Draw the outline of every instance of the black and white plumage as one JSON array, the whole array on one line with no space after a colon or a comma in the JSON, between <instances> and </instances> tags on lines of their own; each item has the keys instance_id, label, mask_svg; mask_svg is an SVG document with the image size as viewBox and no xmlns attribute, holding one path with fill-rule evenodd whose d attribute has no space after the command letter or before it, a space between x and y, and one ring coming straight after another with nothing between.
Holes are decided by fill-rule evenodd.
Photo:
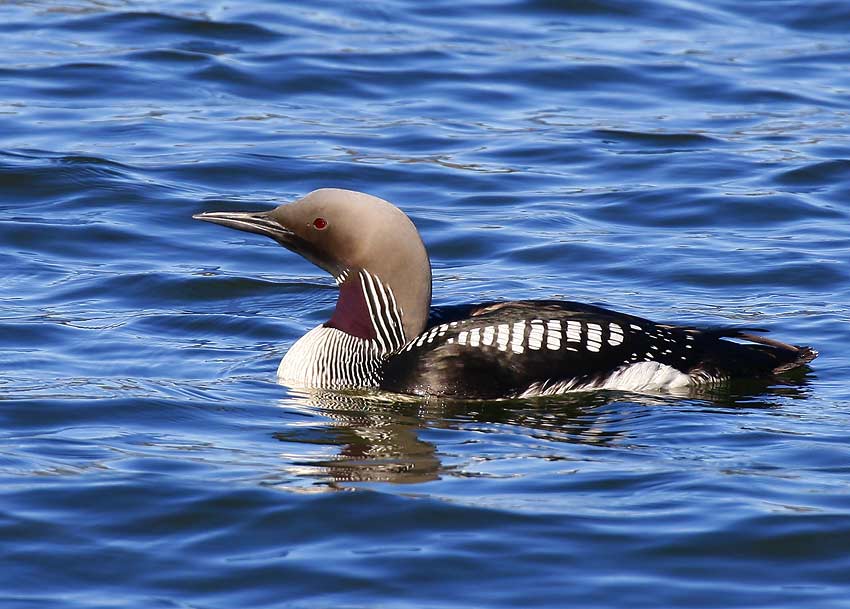
<instances>
[{"instance_id":1,"label":"black and white plumage","mask_svg":"<svg viewBox=\"0 0 850 609\"><path fill-rule=\"evenodd\" d=\"M514 301L454 307L448 312L431 311L431 272L428 257L417 230L406 215L390 203L363 193L337 189L320 189L295 202L267 212L214 212L199 214L195 218L268 236L329 272L341 289L333 317L298 340L281 361L277 377L290 386L327 389L376 388L402 393L468 398L524 397L593 389L611 389L657 392L711 384L732 378L771 376L808 363L818 355L812 348L789 345L752 334L764 330L733 328L704 329L663 324L590 305L563 301Z\"/></svg>"}]
</instances>

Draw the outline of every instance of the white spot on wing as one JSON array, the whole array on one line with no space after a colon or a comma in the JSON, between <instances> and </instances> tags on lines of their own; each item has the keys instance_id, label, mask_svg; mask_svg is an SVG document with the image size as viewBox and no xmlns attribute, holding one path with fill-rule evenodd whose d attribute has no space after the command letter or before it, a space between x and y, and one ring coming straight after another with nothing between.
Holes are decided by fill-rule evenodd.
<instances>
[{"instance_id":1,"label":"white spot on wing","mask_svg":"<svg viewBox=\"0 0 850 609\"><path fill-rule=\"evenodd\" d=\"M556 350L560 349L561 341L561 324L559 320L549 320L547 323L547 332L546 336L547 348L551 350Z\"/></svg>"},{"instance_id":2,"label":"white spot on wing","mask_svg":"<svg viewBox=\"0 0 850 609\"><path fill-rule=\"evenodd\" d=\"M492 345L495 332L495 328L492 326L488 326L483 329L482 343L487 346Z\"/></svg>"},{"instance_id":3,"label":"white spot on wing","mask_svg":"<svg viewBox=\"0 0 850 609\"><path fill-rule=\"evenodd\" d=\"M500 324L498 327L498 333L496 339L497 345L500 351L506 351L510 336L510 326L507 324Z\"/></svg>"},{"instance_id":4,"label":"white spot on wing","mask_svg":"<svg viewBox=\"0 0 850 609\"><path fill-rule=\"evenodd\" d=\"M581 326L580 322L576 321L567 321L567 340L570 342L580 342L581 338Z\"/></svg>"},{"instance_id":5,"label":"white spot on wing","mask_svg":"<svg viewBox=\"0 0 850 609\"><path fill-rule=\"evenodd\" d=\"M544 331L544 326L542 320L532 320L528 340L528 345L531 350L539 350L542 346Z\"/></svg>"},{"instance_id":6,"label":"white spot on wing","mask_svg":"<svg viewBox=\"0 0 850 609\"><path fill-rule=\"evenodd\" d=\"M610 345L615 346L622 344L623 340L623 332L622 327L615 323L611 323L609 326L609 331L610 335L608 341Z\"/></svg>"},{"instance_id":7,"label":"white spot on wing","mask_svg":"<svg viewBox=\"0 0 850 609\"><path fill-rule=\"evenodd\" d=\"M523 345L525 340L524 332L525 326L525 321L523 320L513 324L512 332L511 347L514 353L523 353L524 349Z\"/></svg>"},{"instance_id":8,"label":"white spot on wing","mask_svg":"<svg viewBox=\"0 0 850 609\"><path fill-rule=\"evenodd\" d=\"M470 330L469 340L470 338L470 346L474 347L478 347L480 338L479 333L479 328L474 328Z\"/></svg>"}]
</instances>

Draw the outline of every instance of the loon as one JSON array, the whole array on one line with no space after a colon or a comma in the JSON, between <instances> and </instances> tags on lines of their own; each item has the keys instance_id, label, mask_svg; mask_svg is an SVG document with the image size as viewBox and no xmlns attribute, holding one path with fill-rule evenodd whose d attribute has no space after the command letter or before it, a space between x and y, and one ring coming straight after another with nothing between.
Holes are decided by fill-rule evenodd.
<instances>
[{"instance_id":1,"label":"loon","mask_svg":"<svg viewBox=\"0 0 850 609\"><path fill-rule=\"evenodd\" d=\"M491 302L431 310L431 264L423 242L412 221L397 206L374 196L350 190L323 187L294 202L263 212L205 212L193 218L268 237L333 275L340 291L332 317L297 340L279 363L278 381L288 386L311 389L378 389L397 393L467 399L523 398L582 390L607 389L640 392L662 392L719 383L735 377L767 377L807 364L819 354L810 347L785 344L753 333L766 330L734 327L702 328L662 324L588 304L554 300Z\"/></svg>"}]
</instances>

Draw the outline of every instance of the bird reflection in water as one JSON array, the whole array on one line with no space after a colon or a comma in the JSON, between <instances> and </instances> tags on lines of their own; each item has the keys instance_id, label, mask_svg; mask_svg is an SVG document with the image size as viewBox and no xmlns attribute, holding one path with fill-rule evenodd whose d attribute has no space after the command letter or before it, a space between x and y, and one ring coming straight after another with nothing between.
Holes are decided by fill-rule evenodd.
<instances>
[{"instance_id":1,"label":"bird reflection in water","mask_svg":"<svg viewBox=\"0 0 850 609\"><path fill-rule=\"evenodd\" d=\"M309 418L273 435L278 441L300 445L297 457L288 456L290 474L330 488L346 488L353 483L378 482L417 484L449 476L476 476L470 471L468 452L459 446L484 441L479 434L511 432L535 440L535 457L564 459L563 442L590 446L640 446L641 419L658 414L658 409L670 408L708 415L719 410L745 415L754 409L781 408L785 400L807 397L807 378L801 375L780 385L752 382L739 383L687 396L629 394L614 392L586 392L536 399L489 401L460 401L430 398L425 399L384 393L348 393L324 391L294 392L279 405L289 410L300 410ZM440 431L462 432L454 441L437 444ZM312 457L304 455L304 444L327 448ZM549 456L538 452L551 441L560 447Z\"/></svg>"}]
</instances>

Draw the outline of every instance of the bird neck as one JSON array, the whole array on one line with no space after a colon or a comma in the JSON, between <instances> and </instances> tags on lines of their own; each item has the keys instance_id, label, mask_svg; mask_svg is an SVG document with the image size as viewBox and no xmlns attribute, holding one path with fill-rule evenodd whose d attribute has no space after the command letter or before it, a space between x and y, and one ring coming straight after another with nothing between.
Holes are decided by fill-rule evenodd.
<instances>
[{"instance_id":1,"label":"bird neck","mask_svg":"<svg viewBox=\"0 0 850 609\"><path fill-rule=\"evenodd\" d=\"M404 319L405 313L390 285L365 269L344 273L341 277L339 297L332 318L325 323L325 327L335 328L357 338L375 342L381 353L389 353L403 346L410 337L406 333Z\"/></svg>"}]
</instances>

